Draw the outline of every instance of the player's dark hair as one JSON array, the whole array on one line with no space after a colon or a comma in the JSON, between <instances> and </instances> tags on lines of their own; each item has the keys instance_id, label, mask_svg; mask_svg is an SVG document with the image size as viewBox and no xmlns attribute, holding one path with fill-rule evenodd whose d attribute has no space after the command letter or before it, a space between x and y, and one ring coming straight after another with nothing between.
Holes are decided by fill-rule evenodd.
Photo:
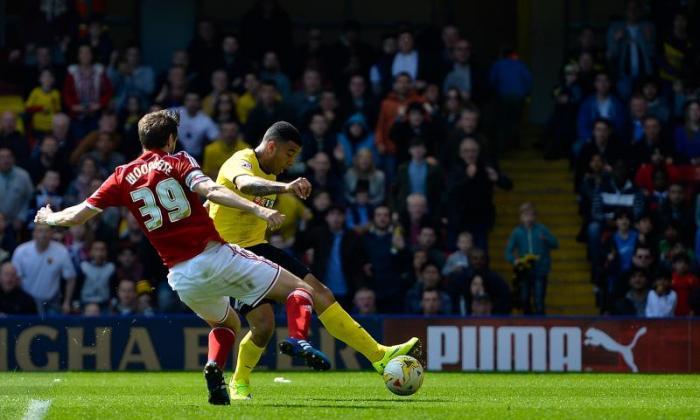
<instances>
[{"instance_id":1,"label":"player's dark hair","mask_svg":"<svg viewBox=\"0 0 700 420\"><path fill-rule=\"evenodd\" d=\"M147 114L138 121L138 130L139 140L144 148L148 150L165 147L171 135L177 137L179 121L179 116L176 112L168 110L163 110Z\"/></svg>"},{"instance_id":2,"label":"player's dark hair","mask_svg":"<svg viewBox=\"0 0 700 420\"><path fill-rule=\"evenodd\" d=\"M300 134L297 128L290 123L285 121L278 121L268 128L264 135L263 140L264 141L273 139L285 143L290 141L300 146L302 145L302 142Z\"/></svg>"}]
</instances>

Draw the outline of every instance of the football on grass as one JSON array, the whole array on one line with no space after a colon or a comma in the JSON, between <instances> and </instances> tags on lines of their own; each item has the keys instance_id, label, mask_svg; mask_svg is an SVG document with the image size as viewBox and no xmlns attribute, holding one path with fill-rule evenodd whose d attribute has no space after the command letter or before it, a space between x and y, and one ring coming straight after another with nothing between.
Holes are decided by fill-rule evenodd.
<instances>
[{"instance_id":1,"label":"football on grass","mask_svg":"<svg viewBox=\"0 0 700 420\"><path fill-rule=\"evenodd\" d=\"M387 388L394 394L405 396L414 394L419 390L422 384L424 375L423 367L418 360L410 356L399 356L391 360L384 369L383 377Z\"/></svg>"}]
</instances>

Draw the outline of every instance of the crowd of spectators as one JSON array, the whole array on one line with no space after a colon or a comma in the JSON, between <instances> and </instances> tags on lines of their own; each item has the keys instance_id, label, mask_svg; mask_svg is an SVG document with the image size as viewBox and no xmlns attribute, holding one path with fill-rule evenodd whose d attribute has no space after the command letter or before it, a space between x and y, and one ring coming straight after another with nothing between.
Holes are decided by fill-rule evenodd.
<instances>
[{"instance_id":1,"label":"crowd of spectators","mask_svg":"<svg viewBox=\"0 0 700 420\"><path fill-rule=\"evenodd\" d=\"M504 48L491 67L478 61L471 44L454 24L436 30L399 24L375 46L364 41L359 23L349 20L328 33L309 26L300 42L294 42L289 16L275 1L260 1L232 28L201 19L190 44L173 52L169 68L159 75L141 56L138 41L120 46L111 37L109 27L94 16L65 17L73 10L36 10L37 32L4 58L1 84L23 92L24 113L4 112L0 119L0 264L0 313L83 314L145 314L185 310L167 284L165 268L133 218L123 209L109 209L84 226L62 229L33 225L35 210L49 203L56 210L81 202L117 167L141 154L135 124L148 111L169 108L180 113L179 145L198 160L207 174L215 178L221 165L233 152L256 145L269 125L281 119L294 123L303 134L303 152L285 177L307 176L313 186L313 194L305 203L289 195L279 195L276 205L287 217L280 231L270 232L269 242L304 260L344 305L360 314L391 313L486 315L511 313L511 293L508 283L488 267L488 233L495 223L494 187L511 188L512 182L498 170L499 151L517 141L517 126L533 81L530 72L512 48Z\"/></svg>"},{"instance_id":2,"label":"crowd of spectators","mask_svg":"<svg viewBox=\"0 0 700 420\"><path fill-rule=\"evenodd\" d=\"M578 239L588 244L588 255L591 265L591 279L597 291L597 304L603 314L656 317L698 315L700 311L700 287L697 258L700 254L700 198L698 165L700 161L700 67L698 19L692 20L684 8L673 9L671 2L658 14L650 14L641 1L628 1L623 15L609 24L604 42L597 43L593 28L584 28L562 67L562 80L554 90L555 110L547 127L545 143L547 158L571 157L583 224Z\"/></svg>"}]
</instances>

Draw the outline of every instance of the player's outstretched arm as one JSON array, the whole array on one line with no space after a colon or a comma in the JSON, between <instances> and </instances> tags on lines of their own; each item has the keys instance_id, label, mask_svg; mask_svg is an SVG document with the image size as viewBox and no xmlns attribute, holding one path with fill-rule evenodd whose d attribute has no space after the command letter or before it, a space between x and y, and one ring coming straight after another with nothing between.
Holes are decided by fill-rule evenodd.
<instances>
[{"instance_id":1,"label":"player's outstretched arm","mask_svg":"<svg viewBox=\"0 0 700 420\"><path fill-rule=\"evenodd\" d=\"M58 212L53 212L49 205L43 207L39 209L35 217L34 222L38 224L44 224L54 226L61 226L68 227L83 224L93 217L99 214L99 210L90 207L84 202L81 203Z\"/></svg>"},{"instance_id":2,"label":"player's outstretched arm","mask_svg":"<svg viewBox=\"0 0 700 420\"><path fill-rule=\"evenodd\" d=\"M259 196L286 193L293 193L300 198L305 199L310 195L312 187L308 180L304 178L298 178L289 183L283 183L264 179L256 176L248 175L241 175L235 178L235 183L237 187L242 193L250 195Z\"/></svg>"},{"instance_id":3,"label":"player's outstretched arm","mask_svg":"<svg viewBox=\"0 0 700 420\"><path fill-rule=\"evenodd\" d=\"M277 210L264 207L254 203L244 198L233 192L226 187L216 183L210 179L198 183L194 187L194 191L211 202L228 207L235 208L249 212L267 221L269 226L272 230L279 228L283 221L285 216Z\"/></svg>"}]
</instances>

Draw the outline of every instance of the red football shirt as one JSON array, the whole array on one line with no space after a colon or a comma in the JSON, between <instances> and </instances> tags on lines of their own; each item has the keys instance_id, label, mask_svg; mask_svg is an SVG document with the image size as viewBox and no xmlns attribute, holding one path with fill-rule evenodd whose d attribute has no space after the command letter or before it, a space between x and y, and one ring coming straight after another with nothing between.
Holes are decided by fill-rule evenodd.
<instances>
[{"instance_id":1,"label":"red football shirt","mask_svg":"<svg viewBox=\"0 0 700 420\"><path fill-rule=\"evenodd\" d=\"M159 149L145 152L130 163L117 167L112 175L86 200L88 206L100 211L108 207L117 206L127 207L161 257L166 266L171 267L180 262L190 259L203 251L208 243L213 241L224 242L219 235L201 202L199 195L191 190L199 183L208 178L202 172L196 160L184 151L171 156Z\"/></svg>"}]
</instances>

